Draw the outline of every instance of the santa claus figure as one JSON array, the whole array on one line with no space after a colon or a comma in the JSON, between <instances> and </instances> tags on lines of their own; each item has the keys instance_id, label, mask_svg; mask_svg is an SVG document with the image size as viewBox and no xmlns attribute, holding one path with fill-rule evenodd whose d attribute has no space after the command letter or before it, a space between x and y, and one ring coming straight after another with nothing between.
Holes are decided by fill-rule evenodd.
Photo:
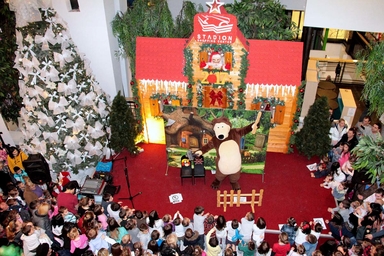
<instances>
[{"instance_id":1,"label":"santa claus figure","mask_svg":"<svg viewBox=\"0 0 384 256\"><path fill-rule=\"evenodd\" d=\"M203 68L211 69L215 69L222 70L226 71L227 70L224 64L223 63L223 57L220 53L215 51L215 52L210 53L210 61L205 64L207 65Z\"/></svg>"}]
</instances>

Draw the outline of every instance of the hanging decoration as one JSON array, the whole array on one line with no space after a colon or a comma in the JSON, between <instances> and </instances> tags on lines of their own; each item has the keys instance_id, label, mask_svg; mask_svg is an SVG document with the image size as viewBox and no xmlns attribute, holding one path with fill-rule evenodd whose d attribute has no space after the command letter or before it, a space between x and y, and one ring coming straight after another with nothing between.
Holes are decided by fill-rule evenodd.
<instances>
[{"instance_id":1,"label":"hanging decoration","mask_svg":"<svg viewBox=\"0 0 384 256\"><path fill-rule=\"evenodd\" d=\"M303 102L305 91L306 82L304 81L303 80L301 84L298 88L297 99L297 105L296 110L294 113L294 115L292 125L290 131L290 138L289 142L288 153L293 153L294 149L293 149L295 144L295 140L297 129L299 125L299 120L301 112Z\"/></svg>"},{"instance_id":2,"label":"hanging decoration","mask_svg":"<svg viewBox=\"0 0 384 256\"><path fill-rule=\"evenodd\" d=\"M271 107L278 105L284 106L286 101L280 100L280 98L270 97L267 98L263 97L255 97L252 101L253 104L262 103L270 104Z\"/></svg>"},{"instance_id":3,"label":"hanging decoration","mask_svg":"<svg viewBox=\"0 0 384 256\"><path fill-rule=\"evenodd\" d=\"M178 96L173 94L159 93L155 93L150 96L150 99L155 99L161 101L161 104L166 105L172 105L173 100L174 101L178 101L180 103L177 105L181 105L182 99Z\"/></svg>"},{"instance_id":4,"label":"hanging decoration","mask_svg":"<svg viewBox=\"0 0 384 256\"><path fill-rule=\"evenodd\" d=\"M185 64L184 71L184 75L187 76L188 80L187 91L187 100L188 106L192 106L193 102L193 94L194 96L193 90L193 86L195 83L193 79L193 63L192 65L193 59L193 54L192 50L188 47L187 46L184 50Z\"/></svg>"},{"instance_id":5,"label":"hanging decoration","mask_svg":"<svg viewBox=\"0 0 384 256\"><path fill-rule=\"evenodd\" d=\"M240 110L244 110L246 107L245 101L246 97L246 89L245 78L246 78L249 66L248 56L248 52L244 49L242 49L243 54L241 57L241 64L240 68L239 75L240 84L238 88L238 95L237 108Z\"/></svg>"}]
</instances>

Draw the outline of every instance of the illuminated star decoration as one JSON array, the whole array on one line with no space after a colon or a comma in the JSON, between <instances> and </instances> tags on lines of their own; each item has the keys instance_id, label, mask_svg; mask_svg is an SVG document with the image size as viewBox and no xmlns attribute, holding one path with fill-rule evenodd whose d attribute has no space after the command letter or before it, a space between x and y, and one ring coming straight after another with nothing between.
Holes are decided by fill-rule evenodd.
<instances>
[{"instance_id":1,"label":"illuminated star decoration","mask_svg":"<svg viewBox=\"0 0 384 256\"><path fill-rule=\"evenodd\" d=\"M206 2L206 3L210 8L209 13L217 13L221 14L220 7L225 4L218 1L221 1L219 0L212 0L212 2Z\"/></svg>"}]
</instances>

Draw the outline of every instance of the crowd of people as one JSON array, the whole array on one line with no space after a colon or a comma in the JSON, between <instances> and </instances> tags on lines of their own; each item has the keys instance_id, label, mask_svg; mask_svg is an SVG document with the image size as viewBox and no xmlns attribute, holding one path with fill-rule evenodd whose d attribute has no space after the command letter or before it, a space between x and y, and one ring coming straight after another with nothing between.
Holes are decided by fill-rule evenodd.
<instances>
[{"instance_id":1,"label":"crowd of people","mask_svg":"<svg viewBox=\"0 0 384 256\"><path fill-rule=\"evenodd\" d=\"M300 224L291 216L281 228L277 241L270 244L264 239L267 225L264 217L257 217L251 212L247 212L242 218L227 220L224 215L205 214L203 206L196 206L193 213L170 213L160 216L156 210L149 211L129 208L114 200L113 195L105 193L100 202L95 202L95 196L78 196L79 188L77 181L68 181L58 184L35 184L24 170L23 163L29 156L14 146L7 148L0 144L0 247L0 255L5 255L5 249L11 248L13 252L21 252L26 256L41 255L127 255L131 256L148 255L212 256L221 255L229 256L290 255L340 256L347 255L384 255L383 241L384 233L383 212L384 190L379 183L372 184L352 169L356 158L350 151L359 143L359 139L364 136L371 136L375 139L379 138L381 123L370 126L370 119L367 117L354 128L347 128L344 120L341 119L331 127L332 147L328 156L324 156L310 176L324 179L320 186L330 190L335 199L336 205L328 208L331 217L326 222L333 239L328 239L320 244L319 239L323 229L322 224L303 221Z\"/></svg>"},{"instance_id":2,"label":"crowd of people","mask_svg":"<svg viewBox=\"0 0 384 256\"><path fill-rule=\"evenodd\" d=\"M354 127L349 128L343 118L337 121L331 120L332 124L330 131L331 145L329 154L322 157L315 170L311 172L311 177L324 179L320 186L331 191L336 203L336 207L332 206L327 209L331 214L330 219L326 221L330 229L330 233L339 244L347 244L355 250L359 249L360 253L352 255L366 255L365 250L377 244L382 244L381 238L384 234L383 211L384 197L384 190L381 186L380 181L374 182L364 170L355 171L353 165L359 159L350 151L356 146L363 137L369 136L375 141L381 140L381 123L378 122L371 125L371 117L365 116L362 121L357 123Z\"/></svg>"}]
</instances>

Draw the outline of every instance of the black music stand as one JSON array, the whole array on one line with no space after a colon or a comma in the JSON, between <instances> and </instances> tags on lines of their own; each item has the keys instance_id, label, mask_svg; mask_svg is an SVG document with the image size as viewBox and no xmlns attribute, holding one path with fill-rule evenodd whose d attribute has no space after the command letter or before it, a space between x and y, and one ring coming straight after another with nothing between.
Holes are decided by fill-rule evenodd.
<instances>
[{"instance_id":1,"label":"black music stand","mask_svg":"<svg viewBox=\"0 0 384 256\"><path fill-rule=\"evenodd\" d=\"M128 171L127 162L127 158L125 155L124 160L124 166L125 164L124 170L126 181L127 184L129 197L123 198L119 198L119 200L130 200L132 205L132 208L135 208L134 205L133 199L138 196L142 194L142 192L141 191L132 196L130 187L130 183ZM115 159L115 161L117 160L121 160L119 159Z\"/></svg>"}]
</instances>

